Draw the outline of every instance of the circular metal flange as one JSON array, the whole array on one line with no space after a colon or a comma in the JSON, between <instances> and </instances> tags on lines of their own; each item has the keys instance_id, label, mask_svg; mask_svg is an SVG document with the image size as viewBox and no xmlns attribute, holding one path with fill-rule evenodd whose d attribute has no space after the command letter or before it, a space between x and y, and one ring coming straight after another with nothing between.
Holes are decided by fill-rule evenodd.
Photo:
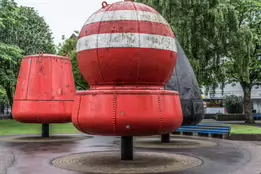
<instances>
[{"instance_id":1,"label":"circular metal flange","mask_svg":"<svg viewBox=\"0 0 261 174\"><path fill-rule=\"evenodd\" d=\"M169 143L162 143L160 137L137 137L135 140L134 147L143 148L150 148L169 149L180 149L195 148L199 148L212 147L217 145L217 143L210 141L201 140L197 139L193 139L177 138L178 137L173 138L172 135Z\"/></svg>"},{"instance_id":2,"label":"circular metal flange","mask_svg":"<svg viewBox=\"0 0 261 174\"><path fill-rule=\"evenodd\" d=\"M92 138L91 136L84 136L62 135L55 135L57 136L52 136L45 138L44 138L40 136L9 136L1 138L0 139L0 143L1 141L6 142L29 143L34 143L51 142L69 142L83 140L85 139Z\"/></svg>"},{"instance_id":3,"label":"circular metal flange","mask_svg":"<svg viewBox=\"0 0 261 174\"><path fill-rule=\"evenodd\" d=\"M114 152L93 152L77 154L67 156L58 158L53 160L52 164L56 167L73 171L80 172L93 173L97 173L108 174L106 173L115 174L125 174L150 173L163 173L167 172L180 171L196 167L202 164L202 160L192 157L183 155L166 153L154 152L139 152L135 153L133 161L122 161L120 158L120 152Z\"/></svg>"}]
</instances>

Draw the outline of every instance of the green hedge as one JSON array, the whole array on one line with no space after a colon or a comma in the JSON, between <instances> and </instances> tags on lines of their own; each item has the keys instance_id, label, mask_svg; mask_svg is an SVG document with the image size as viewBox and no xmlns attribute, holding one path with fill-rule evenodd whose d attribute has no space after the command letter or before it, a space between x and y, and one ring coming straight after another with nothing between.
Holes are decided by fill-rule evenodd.
<instances>
[{"instance_id":1,"label":"green hedge","mask_svg":"<svg viewBox=\"0 0 261 174\"><path fill-rule=\"evenodd\" d=\"M225 105L226 111L230 114L236 114L243 113L243 99L244 98L233 95L229 95L231 96L226 96L225 99Z\"/></svg>"},{"instance_id":2,"label":"green hedge","mask_svg":"<svg viewBox=\"0 0 261 174\"><path fill-rule=\"evenodd\" d=\"M216 116L216 120L219 121L244 121L245 119L245 115L243 114L219 114Z\"/></svg>"}]
</instances>

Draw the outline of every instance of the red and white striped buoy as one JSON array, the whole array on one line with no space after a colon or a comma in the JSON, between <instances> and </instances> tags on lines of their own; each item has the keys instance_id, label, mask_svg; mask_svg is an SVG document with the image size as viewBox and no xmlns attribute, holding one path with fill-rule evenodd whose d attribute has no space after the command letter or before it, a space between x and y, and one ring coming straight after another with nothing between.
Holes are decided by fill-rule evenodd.
<instances>
[{"instance_id":1,"label":"red and white striped buoy","mask_svg":"<svg viewBox=\"0 0 261 174\"><path fill-rule=\"evenodd\" d=\"M181 126L183 118L181 108L179 94L176 92L163 90L165 85L172 75L177 59L177 50L174 33L165 19L156 11L150 7L143 4L125 0L124 2L119 2L109 5L105 2L102 3L102 8L91 16L85 23L81 31L77 45L77 51L79 67L82 74L90 86L90 90L76 93L72 118L74 124L80 131L91 134L107 135L130 136L164 134L174 131Z\"/></svg>"},{"instance_id":2,"label":"red and white striped buoy","mask_svg":"<svg viewBox=\"0 0 261 174\"><path fill-rule=\"evenodd\" d=\"M85 23L81 31L77 46L79 65L81 71L85 79L89 82L92 87L116 84L133 85L133 84L150 86L151 85L159 86L163 87L170 78L177 60L177 50L174 33L165 19L156 11L150 7L143 4L129 1L115 3L110 5L103 3L103 8L92 15Z\"/></svg>"}]
</instances>

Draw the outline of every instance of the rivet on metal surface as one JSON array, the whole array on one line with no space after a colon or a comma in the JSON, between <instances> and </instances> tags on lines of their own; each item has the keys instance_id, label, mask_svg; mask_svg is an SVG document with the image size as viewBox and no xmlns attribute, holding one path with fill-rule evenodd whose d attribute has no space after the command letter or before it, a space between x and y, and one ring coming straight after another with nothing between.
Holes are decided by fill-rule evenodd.
<instances>
[{"instance_id":1,"label":"rivet on metal surface","mask_svg":"<svg viewBox=\"0 0 261 174\"><path fill-rule=\"evenodd\" d=\"M162 112L161 99L159 94L158 93L158 97L159 111L160 121L159 130L161 130L163 122L163 116Z\"/></svg>"},{"instance_id":2,"label":"rivet on metal surface","mask_svg":"<svg viewBox=\"0 0 261 174\"><path fill-rule=\"evenodd\" d=\"M105 1L103 1L102 4L102 8L104 8L108 6L108 3Z\"/></svg>"},{"instance_id":3,"label":"rivet on metal surface","mask_svg":"<svg viewBox=\"0 0 261 174\"><path fill-rule=\"evenodd\" d=\"M116 131L116 115L117 101L117 96L118 95L114 94L113 101L113 119L112 117L113 121L113 127L115 133Z\"/></svg>"},{"instance_id":4,"label":"rivet on metal surface","mask_svg":"<svg viewBox=\"0 0 261 174\"><path fill-rule=\"evenodd\" d=\"M58 94L61 95L62 94L62 90L61 87L58 91Z\"/></svg>"},{"instance_id":5,"label":"rivet on metal surface","mask_svg":"<svg viewBox=\"0 0 261 174\"><path fill-rule=\"evenodd\" d=\"M128 125L127 124L126 129L130 129L131 127L132 126Z\"/></svg>"},{"instance_id":6,"label":"rivet on metal surface","mask_svg":"<svg viewBox=\"0 0 261 174\"><path fill-rule=\"evenodd\" d=\"M22 89L24 89L25 85L25 79L22 83Z\"/></svg>"}]
</instances>

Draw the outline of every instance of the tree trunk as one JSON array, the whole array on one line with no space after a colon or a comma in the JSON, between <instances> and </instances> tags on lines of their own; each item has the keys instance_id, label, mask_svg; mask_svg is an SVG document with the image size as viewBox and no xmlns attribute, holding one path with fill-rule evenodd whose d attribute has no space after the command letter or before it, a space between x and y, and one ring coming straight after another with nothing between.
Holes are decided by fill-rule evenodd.
<instances>
[{"instance_id":1,"label":"tree trunk","mask_svg":"<svg viewBox=\"0 0 261 174\"><path fill-rule=\"evenodd\" d=\"M244 92L244 109L246 121L246 123L250 123L253 124L255 123L252 113L252 108L251 93L252 86L250 85L245 84L241 84L242 87Z\"/></svg>"},{"instance_id":2,"label":"tree trunk","mask_svg":"<svg viewBox=\"0 0 261 174\"><path fill-rule=\"evenodd\" d=\"M13 98L12 87L7 87L5 88L9 103L9 104L12 109L13 105Z\"/></svg>"},{"instance_id":3,"label":"tree trunk","mask_svg":"<svg viewBox=\"0 0 261 174\"><path fill-rule=\"evenodd\" d=\"M12 112L13 102L13 98L12 87L10 86L5 88L9 103L11 109L11 113L9 113L10 115L10 119L13 119Z\"/></svg>"}]
</instances>

